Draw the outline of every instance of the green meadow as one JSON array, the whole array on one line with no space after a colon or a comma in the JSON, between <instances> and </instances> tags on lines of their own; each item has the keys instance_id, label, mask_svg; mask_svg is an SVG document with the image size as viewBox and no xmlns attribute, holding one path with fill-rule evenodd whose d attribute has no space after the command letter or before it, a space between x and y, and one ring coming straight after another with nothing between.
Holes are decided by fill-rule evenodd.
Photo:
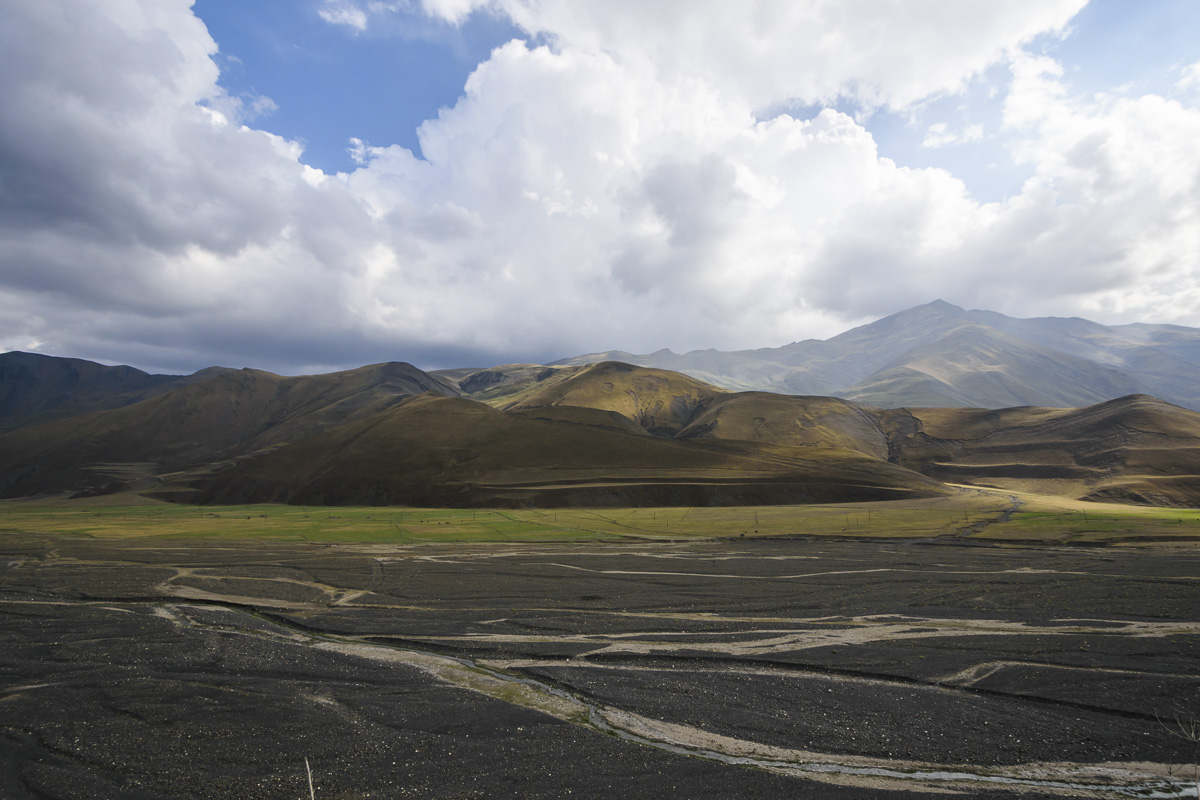
<instances>
[{"instance_id":1,"label":"green meadow","mask_svg":"<svg viewBox=\"0 0 1200 800\"><path fill-rule=\"evenodd\" d=\"M956 537L998 542L1062 544L1162 542L1200 539L1200 510L1080 503L1041 496L972 489L950 497L908 501L792 506L519 509L452 509L440 508L255 505L200 506L151 502L136 497L41 501L12 500L0 502L0 531L74 535L98 538L172 537L401 544L574 542L618 539L673 540L736 537L819 536L866 538Z\"/></svg>"}]
</instances>

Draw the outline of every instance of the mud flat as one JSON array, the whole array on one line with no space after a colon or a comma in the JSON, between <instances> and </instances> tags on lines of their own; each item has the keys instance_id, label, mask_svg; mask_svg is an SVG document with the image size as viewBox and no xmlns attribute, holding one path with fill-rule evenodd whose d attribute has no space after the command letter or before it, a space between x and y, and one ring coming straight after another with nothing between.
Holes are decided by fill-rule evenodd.
<instances>
[{"instance_id":1,"label":"mud flat","mask_svg":"<svg viewBox=\"0 0 1200 800\"><path fill-rule=\"evenodd\" d=\"M326 544L186 539L99 539L0 532L0 796L7 798L307 797L304 758L312 764L317 798L803 797L1186 797L1192 746L1167 735L1158 719L1200 711L1200 551L1186 545L1130 548L977 547L946 540L848 541L793 539L519 545Z\"/></svg>"}]
</instances>

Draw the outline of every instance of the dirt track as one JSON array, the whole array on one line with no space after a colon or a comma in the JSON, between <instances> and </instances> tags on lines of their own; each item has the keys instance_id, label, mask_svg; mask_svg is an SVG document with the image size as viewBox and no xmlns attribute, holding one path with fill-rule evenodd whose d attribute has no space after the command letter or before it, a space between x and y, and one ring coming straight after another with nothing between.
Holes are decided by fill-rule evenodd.
<instances>
[{"instance_id":1,"label":"dirt track","mask_svg":"<svg viewBox=\"0 0 1200 800\"><path fill-rule=\"evenodd\" d=\"M1185 550L995 548L926 541L743 540L694 544L414 547L29 538L6 533L0 563L0 735L0 797L298 797L305 793L303 758L312 762L318 797L897 797L949 792L971 797L1086 796L1103 781L1144 785L1165 779L1168 765L1191 760L1190 748L1166 735L1155 717L1200 708L1200 554Z\"/></svg>"}]
</instances>

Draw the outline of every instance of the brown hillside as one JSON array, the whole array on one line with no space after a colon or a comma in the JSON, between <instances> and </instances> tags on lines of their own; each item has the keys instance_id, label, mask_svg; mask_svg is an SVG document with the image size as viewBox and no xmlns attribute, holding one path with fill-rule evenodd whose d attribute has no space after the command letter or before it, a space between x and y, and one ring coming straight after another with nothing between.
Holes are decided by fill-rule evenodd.
<instances>
[{"instance_id":1,"label":"brown hillside","mask_svg":"<svg viewBox=\"0 0 1200 800\"><path fill-rule=\"evenodd\" d=\"M127 366L107 366L80 359L62 358L15 351L0 354L0 432L75 415L131 405L187 382L189 378L172 375L151 375Z\"/></svg>"},{"instance_id":2,"label":"brown hillside","mask_svg":"<svg viewBox=\"0 0 1200 800\"><path fill-rule=\"evenodd\" d=\"M451 394L456 390L407 364L380 364L341 373L314 376L284 377L256 370L226 371L127 407L78 416L47 424L23 428L0 437L0 497L63 491L91 493L150 486L162 472L200 466L302 438L351 420L369 416L412 394L433 390Z\"/></svg>"},{"instance_id":3,"label":"brown hillside","mask_svg":"<svg viewBox=\"0 0 1200 800\"><path fill-rule=\"evenodd\" d=\"M572 375L508 406L509 411L552 406L577 406L615 412L634 421L648 432L658 436L672 436L688 425L703 401L726 393L720 389L679 373L635 366L618 362L605 362L581 368Z\"/></svg>"},{"instance_id":4,"label":"brown hillside","mask_svg":"<svg viewBox=\"0 0 1200 800\"><path fill-rule=\"evenodd\" d=\"M318 504L513 505L689 505L818 502L930 496L944 492L938 484L909 471L847 451L774 446L746 442L674 441L560 420L505 413L471 400L422 396L362 420L245 461L204 481L202 499L217 502L275 501Z\"/></svg>"},{"instance_id":5,"label":"brown hillside","mask_svg":"<svg viewBox=\"0 0 1200 800\"><path fill-rule=\"evenodd\" d=\"M480 504L603 505L819 502L920 495L940 491L934 481L969 483L1082 498L1200 507L1200 415L1143 394L1078 409L1019 407L993 410L954 408L874 409L836 398L726 392L678 373L609 362L551 369L519 364L439 379L406 364L381 364L329 375L284 377L254 370L216 370L191 376L186 384L138 403L0 434L0 496L66 492L92 494L136 488L180 499ZM489 405L449 397L472 387Z\"/></svg>"},{"instance_id":6,"label":"brown hillside","mask_svg":"<svg viewBox=\"0 0 1200 800\"><path fill-rule=\"evenodd\" d=\"M458 384L461 390L472 398L498 408L513 407L530 396L577 374L585 368L579 367L548 366L524 364L510 364L473 372L459 379Z\"/></svg>"},{"instance_id":7,"label":"brown hillside","mask_svg":"<svg viewBox=\"0 0 1200 800\"><path fill-rule=\"evenodd\" d=\"M892 439L892 461L941 480L1063 494L1075 497L1200 507L1200 414L1145 395L1133 395L1080 409L902 409L880 412Z\"/></svg>"},{"instance_id":8,"label":"brown hillside","mask_svg":"<svg viewBox=\"0 0 1200 800\"><path fill-rule=\"evenodd\" d=\"M761 392L745 392L719 395L707 399L691 422L678 433L678 438L708 438L742 440L781 445L845 449L883 460L888 456L887 438L878 420L869 410L838 398L790 396Z\"/></svg>"},{"instance_id":9,"label":"brown hillside","mask_svg":"<svg viewBox=\"0 0 1200 800\"><path fill-rule=\"evenodd\" d=\"M516 409L505 413L517 417L531 419L537 419L610 429L634 435L649 436L648 432L632 420L625 416L616 412L577 406L547 406L524 409Z\"/></svg>"}]
</instances>

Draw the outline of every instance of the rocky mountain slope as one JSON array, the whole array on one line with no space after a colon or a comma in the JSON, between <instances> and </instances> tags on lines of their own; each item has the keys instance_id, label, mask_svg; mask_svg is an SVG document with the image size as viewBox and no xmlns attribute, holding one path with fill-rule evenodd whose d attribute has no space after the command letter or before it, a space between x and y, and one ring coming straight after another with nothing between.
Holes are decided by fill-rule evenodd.
<instances>
[{"instance_id":1,"label":"rocky mountain slope","mask_svg":"<svg viewBox=\"0 0 1200 800\"><path fill-rule=\"evenodd\" d=\"M1073 407L1100 402L1133 393L1146 393L1194 410L1200 410L1200 330L1178 326L1142 324L1107 326L1076 318L1015 319L990 311L969 311L937 300L851 330L827 340L810 340L773 348L729 352L708 350L677 354L665 349L644 356L613 351L568 358L555 365L570 366L613 360L680 372L734 391L758 390L790 394L834 396L881 407L922 406L998 408L1021 405Z\"/></svg>"}]
</instances>

